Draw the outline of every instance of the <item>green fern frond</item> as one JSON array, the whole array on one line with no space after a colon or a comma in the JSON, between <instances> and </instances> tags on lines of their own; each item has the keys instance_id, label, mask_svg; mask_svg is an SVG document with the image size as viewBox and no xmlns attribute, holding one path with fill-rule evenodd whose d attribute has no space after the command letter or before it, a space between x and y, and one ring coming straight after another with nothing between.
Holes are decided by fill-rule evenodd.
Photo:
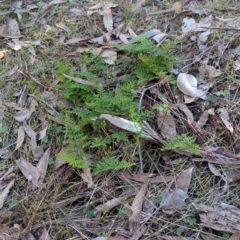
<instances>
[{"instance_id":1,"label":"green fern frond","mask_svg":"<svg viewBox=\"0 0 240 240\"><path fill-rule=\"evenodd\" d=\"M169 140L167 140L164 144L164 146L160 149L163 151L168 150L179 149L186 150L193 153L198 154L200 153L199 145L195 143L195 138L187 135L188 134L181 134L183 135L178 135Z\"/></svg>"},{"instance_id":2,"label":"green fern frond","mask_svg":"<svg viewBox=\"0 0 240 240\"><path fill-rule=\"evenodd\" d=\"M114 157L106 157L99 161L93 171L93 175L96 175L102 172L110 170L116 170L128 168L135 164L131 163L130 163L125 160L121 161L118 158Z\"/></svg>"},{"instance_id":3,"label":"green fern frond","mask_svg":"<svg viewBox=\"0 0 240 240\"><path fill-rule=\"evenodd\" d=\"M83 158L80 158L79 155L72 153L71 153L67 151L63 151L61 152L56 156L58 157L75 168L81 169L89 167L87 165L83 160Z\"/></svg>"}]
</instances>

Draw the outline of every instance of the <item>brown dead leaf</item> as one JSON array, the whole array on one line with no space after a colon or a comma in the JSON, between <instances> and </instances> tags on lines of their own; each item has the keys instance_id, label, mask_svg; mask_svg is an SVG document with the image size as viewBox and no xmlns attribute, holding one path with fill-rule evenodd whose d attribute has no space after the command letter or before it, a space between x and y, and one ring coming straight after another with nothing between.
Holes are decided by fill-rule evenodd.
<instances>
[{"instance_id":1,"label":"brown dead leaf","mask_svg":"<svg viewBox=\"0 0 240 240\"><path fill-rule=\"evenodd\" d=\"M200 214L201 224L202 226L214 229L218 231L228 232L231 233L235 233L240 232L240 209L239 209L232 205L224 204L226 203L221 203L220 206L213 207L202 204L194 204L195 208L200 211L204 213Z\"/></svg>"},{"instance_id":2,"label":"brown dead leaf","mask_svg":"<svg viewBox=\"0 0 240 240\"><path fill-rule=\"evenodd\" d=\"M196 127L199 129L201 129L206 123L208 119L209 115L208 110L205 110L200 117L196 124Z\"/></svg>"},{"instance_id":3,"label":"brown dead leaf","mask_svg":"<svg viewBox=\"0 0 240 240\"><path fill-rule=\"evenodd\" d=\"M20 126L18 129L17 143L14 151L15 151L21 147L24 141L25 137L25 132L23 126Z\"/></svg>"},{"instance_id":4,"label":"brown dead leaf","mask_svg":"<svg viewBox=\"0 0 240 240\"><path fill-rule=\"evenodd\" d=\"M117 53L115 51L107 49L104 50L100 53L102 54L100 54L105 62L110 65L113 65L117 59Z\"/></svg>"},{"instance_id":5,"label":"brown dead leaf","mask_svg":"<svg viewBox=\"0 0 240 240\"><path fill-rule=\"evenodd\" d=\"M92 177L90 169L84 169L82 174L80 175L85 183L87 183L88 187L88 188L92 188L94 184L92 178Z\"/></svg>"},{"instance_id":6,"label":"brown dead leaf","mask_svg":"<svg viewBox=\"0 0 240 240\"><path fill-rule=\"evenodd\" d=\"M160 130L163 137L163 138L170 139L175 136L176 136L177 132L176 131L176 126L174 117L171 114L161 110L157 109L156 112L156 118L158 127Z\"/></svg>"},{"instance_id":7,"label":"brown dead leaf","mask_svg":"<svg viewBox=\"0 0 240 240\"><path fill-rule=\"evenodd\" d=\"M175 105L184 113L187 118L188 124L192 125L194 122L194 118L192 113L189 109L186 104L182 103L179 103Z\"/></svg>"},{"instance_id":8,"label":"brown dead leaf","mask_svg":"<svg viewBox=\"0 0 240 240\"><path fill-rule=\"evenodd\" d=\"M18 240L20 239L20 235L22 230L22 227L20 225L16 224L12 225L14 226L10 228L6 225L5 224L1 224L0 227L0 239L7 240Z\"/></svg>"},{"instance_id":9,"label":"brown dead leaf","mask_svg":"<svg viewBox=\"0 0 240 240\"><path fill-rule=\"evenodd\" d=\"M125 44L129 44L129 42L125 35L122 33L118 35L120 36L119 37L121 41Z\"/></svg>"},{"instance_id":10,"label":"brown dead leaf","mask_svg":"<svg viewBox=\"0 0 240 240\"><path fill-rule=\"evenodd\" d=\"M207 65L208 59L206 60L204 60L200 62L201 64L199 68L199 72L203 75L207 75L210 78L214 78L219 77L222 73L223 72L219 69L214 68L213 66Z\"/></svg>"},{"instance_id":11,"label":"brown dead leaf","mask_svg":"<svg viewBox=\"0 0 240 240\"><path fill-rule=\"evenodd\" d=\"M172 7L172 10L176 13L178 14L182 12L182 5L180 1L178 1L174 3Z\"/></svg>"},{"instance_id":12,"label":"brown dead leaf","mask_svg":"<svg viewBox=\"0 0 240 240\"><path fill-rule=\"evenodd\" d=\"M48 162L50 154L50 149L51 148L47 149L39 161L37 165L37 169L39 173L40 176L38 182L39 182L39 186L41 187L45 177L48 165Z\"/></svg>"},{"instance_id":13,"label":"brown dead leaf","mask_svg":"<svg viewBox=\"0 0 240 240\"><path fill-rule=\"evenodd\" d=\"M188 197L188 195L187 194L191 179L193 168L194 167L190 167L182 172L178 177L176 183L175 189L171 189L168 187L163 191L162 196L163 198L160 207L164 213L168 214L172 214L178 210L182 209L185 205L185 201Z\"/></svg>"},{"instance_id":14,"label":"brown dead leaf","mask_svg":"<svg viewBox=\"0 0 240 240\"><path fill-rule=\"evenodd\" d=\"M32 182L34 186L39 187L39 182L40 174L37 168L32 165L32 164L21 157L20 158L20 159L15 161L18 167L19 167L23 175L27 178L29 182Z\"/></svg>"},{"instance_id":15,"label":"brown dead leaf","mask_svg":"<svg viewBox=\"0 0 240 240\"><path fill-rule=\"evenodd\" d=\"M5 188L0 195L0 209L2 208L5 201L11 188L14 184L15 180L13 180L15 179L11 180Z\"/></svg>"},{"instance_id":16,"label":"brown dead leaf","mask_svg":"<svg viewBox=\"0 0 240 240\"><path fill-rule=\"evenodd\" d=\"M103 20L104 26L107 30L109 32L113 30L113 21L112 12L111 8L106 8L105 10L104 8L103 16Z\"/></svg>"},{"instance_id":17,"label":"brown dead leaf","mask_svg":"<svg viewBox=\"0 0 240 240\"><path fill-rule=\"evenodd\" d=\"M42 233L41 236L37 239L40 240L51 240L50 235L49 237L48 231L44 228Z\"/></svg>"},{"instance_id":18,"label":"brown dead leaf","mask_svg":"<svg viewBox=\"0 0 240 240\"><path fill-rule=\"evenodd\" d=\"M139 231L140 222L141 218L141 213L144 200L148 185L148 183L144 183L141 188L134 199L134 200L131 207L132 211L132 215L129 218L129 227L131 234L134 234L138 232L136 231Z\"/></svg>"}]
</instances>

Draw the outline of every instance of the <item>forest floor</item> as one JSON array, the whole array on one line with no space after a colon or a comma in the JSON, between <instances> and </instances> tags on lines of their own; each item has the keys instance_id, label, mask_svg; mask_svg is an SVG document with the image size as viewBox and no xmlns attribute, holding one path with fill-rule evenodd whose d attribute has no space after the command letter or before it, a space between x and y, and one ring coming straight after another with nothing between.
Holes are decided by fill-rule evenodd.
<instances>
[{"instance_id":1,"label":"forest floor","mask_svg":"<svg viewBox=\"0 0 240 240\"><path fill-rule=\"evenodd\" d=\"M148 239L231 240L240 239L240 198L239 194L240 164L240 92L240 2L219 0L180 0L139 0L135 1L117 0L110 2L88 0L22 0L10 1L0 0L0 239L9 240L47 239L63 240L91 239L100 240Z\"/></svg>"}]
</instances>

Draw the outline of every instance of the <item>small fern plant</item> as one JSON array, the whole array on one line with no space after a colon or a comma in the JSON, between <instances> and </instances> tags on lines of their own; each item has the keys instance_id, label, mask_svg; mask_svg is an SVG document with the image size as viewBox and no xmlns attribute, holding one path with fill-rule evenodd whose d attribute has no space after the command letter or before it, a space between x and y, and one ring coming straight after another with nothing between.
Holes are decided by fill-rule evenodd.
<instances>
[{"instance_id":1,"label":"small fern plant","mask_svg":"<svg viewBox=\"0 0 240 240\"><path fill-rule=\"evenodd\" d=\"M63 82L62 90L64 98L68 99L77 106L73 109L61 109L61 115L65 125L64 136L64 142L66 149L58 155L60 157L74 167L78 168L91 167L95 175L103 171L112 170L116 170L133 166L125 159L132 159L131 153L139 143L139 139L130 137L125 134L114 129L114 133L108 131L107 124L104 119L97 119L101 113L119 116L137 122L148 119L153 119L154 115L144 108L139 112L138 98L132 92L143 82L151 78L158 78L163 74L167 73L178 58L172 55L171 52L176 43L169 43L159 48L152 42L146 39L141 38L135 43L122 46L117 46L117 51L132 58L133 62L128 62L121 59L117 60L115 65L110 66L104 62L100 56L88 51L80 53L79 57L73 63L67 60L57 63L54 75ZM103 85L106 87L101 87L102 82L112 83L116 78L115 70L119 65L122 70L121 74L126 76L123 81L115 85ZM65 75L72 77L80 77L98 84L95 86L80 84L66 78ZM119 152L114 147L116 141L123 141L127 146L127 151L121 154L121 158L119 158ZM84 159L88 156L97 156L97 159L103 159L90 166L86 166Z\"/></svg>"},{"instance_id":2,"label":"small fern plant","mask_svg":"<svg viewBox=\"0 0 240 240\"><path fill-rule=\"evenodd\" d=\"M177 135L171 139L166 141L165 141L164 145L161 149L162 151L178 149L185 150L192 153L196 154L200 154L200 150L199 145L195 143L195 138L190 136L187 135L189 134L180 134L182 135Z\"/></svg>"}]
</instances>

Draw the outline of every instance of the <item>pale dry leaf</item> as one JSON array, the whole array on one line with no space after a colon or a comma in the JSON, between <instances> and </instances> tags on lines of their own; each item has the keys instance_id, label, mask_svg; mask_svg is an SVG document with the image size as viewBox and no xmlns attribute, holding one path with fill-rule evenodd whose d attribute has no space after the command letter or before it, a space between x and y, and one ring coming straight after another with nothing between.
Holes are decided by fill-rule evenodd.
<instances>
[{"instance_id":1,"label":"pale dry leaf","mask_svg":"<svg viewBox=\"0 0 240 240\"><path fill-rule=\"evenodd\" d=\"M92 188L94 185L92 178L92 175L90 169L86 168L88 169L84 169L82 174L80 174L80 175L85 183L87 183L88 188Z\"/></svg>"},{"instance_id":2,"label":"pale dry leaf","mask_svg":"<svg viewBox=\"0 0 240 240\"><path fill-rule=\"evenodd\" d=\"M196 127L199 129L201 129L206 123L208 119L209 115L209 114L208 110L205 110L200 117L196 124Z\"/></svg>"},{"instance_id":3,"label":"pale dry leaf","mask_svg":"<svg viewBox=\"0 0 240 240\"><path fill-rule=\"evenodd\" d=\"M34 186L39 187L39 183L38 183L40 176L38 169L32 165L32 164L21 157L20 158L20 159L15 161L18 167L19 167L22 173L27 179L28 181L33 183Z\"/></svg>"},{"instance_id":4,"label":"pale dry leaf","mask_svg":"<svg viewBox=\"0 0 240 240\"><path fill-rule=\"evenodd\" d=\"M46 134L48 127L47 125L46 127L42 129L39 133L39 138L38 139L40 140L44 138L45 136L46 138Z\"/></svg>"},{"instance_id":5,"label":"pale dry leaf","mask_svg":"<svg viewBox=\"0 0 240 240\"><path fill-rule=\"evenodd\" d=\"M6 200L9 192L11 188L14 184L15 180L13 178L13 181L12 179L1 193L0 196L0 209L3 207L4 203Z\"/></svg>"},{"instance_id":6,"label":"pale dry leaf","mask_svg":"<svg viewBox=\"0 0 240 240\"><path fill-rule=\"evenodd\" d=\"M181 189L187 193L188 191L189 186L191 181L192 175L192 173L194 168L193 166L181 172L179 176L177 177L176 186L177 188Z\"/></svg>"},{"instance_id":7,"label":"pale dry leaf","mask_svg":"<svg viewBox=\"0 0 240 240\"><path fill-rule=\"evenodd\" d=\"M113 30L113 21L112 12L111 8L106 8L108 9L104 9L103 16L103 20L104 26L107 30L109 32Z\"/></svg>"},{"instance_id":8,"label":"pale dry leaf","mask_svg":"<svg viewBox=\"0 0 240 240\"><path fill-rule=\"evenodd\" d=\"M240 232L240 210L234 206L223 203L222 203L218 206L213 207L202 204L197 204L193 203L196 209L202 212L204 212L200 214L201 225L205 227L214 229L218 231L228 232L231 233L235 233Z\"/></svg>"},{"instance_id":9,"label":"pale dry leaf","mask_svg":"<svg viewBox=\"0 0 240 240\"><path fill-rule=\"evenodd\" d=\"M193 114L192 113L189 108L188 108L186 104L182 103L179 103L175 104L185 115L187 118L188 124L192 125L195 121L194 120Z\"/></svg>"},{"instance_id":10,"label":"pale dry leaf","mask_svg":"<svg viewBox=\"0 0 240 240\"><path fill-rule=\"evenodd\" d=\"M19 28L18 22L14 19L10 19L8 23L8 27L9 35L13 37L16 36L20 36L21 34Z\"/></svg>"},{"instance_id":11,"label":"pale dry leaf","mask_svg":"<svg viewBox=\"0 0 240 240\"><path fill-rule=\"evenodd\" d=\"M160 130L163 137L163 138L170 139L175 136L176 136L177 133L176 128L175 120L173 116L171 114L161 110L157 109L156 112L156 119L158 127Z\"/></svg>"},{"instance_id":12,"label":"pale dry leaf","mask_svg":"<svg viewBox=\"0 0 240 240\"><path fill-rule=\"evenodd\" d=\"M15 151L21 147L23 143L25 138L25 133L24 128L25 127L21 126L18 128L18 132L17 135L18 133L17 138L17 143L14 151Z\"/></svg>"},{"instance_id":13,"label":"pale dry leaf","mask_svg":"<svg viewBox=\"0 0 240 240\"><path fill-rule=\"evenodd\" d=\"M129 27L128 26L128 31L131 37L131 38L135 38L139 36Z\"/></svg>"},{"instance_id":14,"label":"pale dry leaf","mask_svg":"<svg viewBox=\"0 0 240 240\"><path fill-rule=\"evenodd\" d=\"M18 70L19 66L17 65L15 65L15 66L6 72L7 77L8 76L11 76L15 74Z\"/></svg>"},{"instance_id":15,"label":"pale dry leaf","mask_svg":"<svg viewBox=\"0 0 240 240\"><path fill-rule=\"evenodd\" d=\"M19 240L20 238L21 233L22 231L22 227L19 225L18 224L14 224L13 227L9 228L7 225L3 224L1 224L0 227L0 239L3 240Z\"/></svg>"},{"instance_id":16,"label":"pale dry leaf","mask_svg":"<svg viewBox=\"0 0 240 240\"><path fill-rule=\"evenodd\" d=\"M217 111L219 114L219 115L227 129L232 133L233 133L233 127L230 121L229 115L227 109L225 108L218 108Z\"/></svg>"},{"instance_id":17,"label":"pale dry leaf","mask_svg":"<svg viewBox=\"0 0 240 240\"><path fill-rule=\"evenodd\" d=\"M92 81L86 80L79 78L68 76L70 75L63 74L65 77L76 82L80 83L84 85L88 85L98 87L102 86L101 85L96 83Z\"/></svg>"},{"instance_id":18,"label":"pale dry leaf","mask_svg":"<svg viewBox=\"0 0 240 240\"><path fill-rule=\"evenodd\" d=\"M184 73L180 73L177 78L177 85L180 91L187 95L191 97L197 97L197 80L193 75Z\"/></svg>"},{"instance_id":19,"label":"pale dry leaf","mask_svg":"<svg viewBox=\"0 0 240 240\"><path fill-rule=\"evenodd\" d=\"M132 213L130 217L129 218L129 228L131 233L134 234L138 231L140 224L141 217L141 213L145 196L147 190L148 184L149 183L144 183L141 188L134 199L134 200L131 207L132 211Z\"/></svg>"},{"instance_id":20,"label":"pale dry leaf","mask_svg":"<svg viewBox=\"0 0 240 240\"><path fill-rule=\"evenodd\" d=\"M142 126L138 123L133 122L120 117L115 116L108 114L101 114L99 117L100 119L103 118L107 120L114 125L122 129L127 130L131 132L137 133L141 134L141 136L149 138L152 138L149 134L144 131L143 132Z\"/></svg>"},{"instance_id":21,"label":"pale dry leaf","mask_svg":"<svg viewBox=\"0 0 240 240\"><path fill-rule=\"evenodd\" d=\"M107 49L106 49L104 50L103 50L101 54L100 54L105 62L110 65L113 65L117 59L117 53L115 51Z\"/></svg>"},{"instance_id":22,"label":"pale dry leaf","mask_svg":"<svg viewBox=\"0 0 240 240\"><path fill-rule=\"evenodd\" d=\"M42 233L41 236L37 239L40 240L51 240L50 235L49 237L48 231L44 228Z\"/></svg>"},{"instance_id":23,"label":"pale dry leaf","mask_svg":"<svg viewBox=\"0 0 240 240\"><path fill-rule=\"evenodd\" d=\"M119 36L120 40L125 44L129 44L129 42L125 35L126 34L122 34L122 32Z\"/></svg>"},{"instance_id":24,"label":"pale dry leaf","mask_svg":"<svg viewBox=\"0 0 240 240\"><path fill-rule=\"evenodd\" d=\"M178 14L182 12L182 5L180 1L178 1L174 3L172 7L172 10L176 13Z\"/></svg>"}]
</instances>

